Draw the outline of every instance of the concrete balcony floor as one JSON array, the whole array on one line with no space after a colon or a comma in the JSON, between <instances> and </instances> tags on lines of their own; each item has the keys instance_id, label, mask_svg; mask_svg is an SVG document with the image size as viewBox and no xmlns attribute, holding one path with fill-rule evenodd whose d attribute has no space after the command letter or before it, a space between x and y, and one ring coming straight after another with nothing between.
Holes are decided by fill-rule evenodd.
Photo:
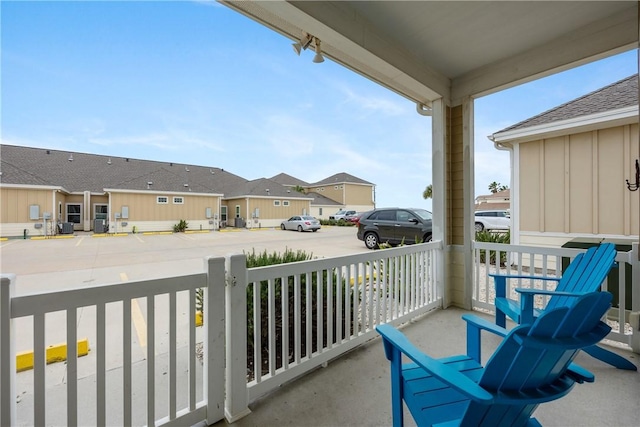
<instances>
[{"instance_id":1,"label":"concrete balcony floor","mask_svg":"<svg viewBox=\"0 0 640 427\"><path fill-rule=\"evenodd\" d=\"M236 427L259 426L391 426L390 385L389 364L385 357L381 339L377 338L367 344L332 362L325 368L321 368L284 386L279 390L253 403L250 407L252 413L231 425ZM640 372L618 370L581 352L575 361L596 375L595 383L577 384L571 392L562 399L541 405L535 412L536 417L544 426L640 426ZM432 312L403 327L402 331L420 348L435 358L466 353L466 333L465 322L460 318L466 311L454 308ZM483 331L483 363L490 356L500 339ZM640 355L617 347L608 347L639 366ZM416 425L405 407L405 425ZM228 425L224 420L215 425L219 427Z\"/></svg>"}]
</instances>

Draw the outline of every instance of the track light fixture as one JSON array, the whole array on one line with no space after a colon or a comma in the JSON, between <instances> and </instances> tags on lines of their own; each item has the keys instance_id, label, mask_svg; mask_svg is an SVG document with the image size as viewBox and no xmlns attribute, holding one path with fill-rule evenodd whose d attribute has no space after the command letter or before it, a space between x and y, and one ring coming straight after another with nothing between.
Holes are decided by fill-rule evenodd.
<instances>
[{"instance_id":1,"label":"track light fixture","mask_svg":"<svg viewBox=\"0 0 640 427\"><path fill-rule=\"evenodd\" d=\"M312 36L305 32L303 35L302 39L298 42L293 43L293 48L297 55L300 55L301 51L307 49L313 40L313 36Z\"/></svg>"},{"instance_id":2,"label":"track light fixture","mask_svg":"<svg viewBox=\"0 0 640 427\"><path fill-rule=\"evenodd\" d=\"M297 42L293 43L293 48L296 54L300 55L301 51L307 49L313 42L315 46L315 55L313 59L313 63L319 63L324 62L324 58L321 53L320 40L316 37L305 32L303 32L303 37Z\"/></svg>"},{"instance_id":3,"label":"track light fixture","mask_svg":"<svg viewBox=\"0 0 640 427\"><path fill-rule=\"evenodd\" d=\"M320 63L324 62L324 59L321 52L320 40L317 38L315 38L315 49L316 53L313 60L314 63Z\"/></svg>"}]
</instances>

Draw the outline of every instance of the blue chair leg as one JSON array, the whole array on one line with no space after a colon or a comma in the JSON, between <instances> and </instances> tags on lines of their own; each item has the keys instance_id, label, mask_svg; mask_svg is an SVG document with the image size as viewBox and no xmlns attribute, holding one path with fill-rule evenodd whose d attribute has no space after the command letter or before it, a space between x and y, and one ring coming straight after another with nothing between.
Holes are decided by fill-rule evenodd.
<instances>
[{"instance_id":1,"label":"blue chair leg","mask_svg":"<svg viewBox=\"0 0 640 427\"><path fill-rule=\"evenodd\" d=\"M631 362L619 355L615 353L596 345L592 345L594 346L587 347L583 349L585 352L593 357L619 369L630 370L637 371L637 366Z\"/></svg>"}]
</instances>

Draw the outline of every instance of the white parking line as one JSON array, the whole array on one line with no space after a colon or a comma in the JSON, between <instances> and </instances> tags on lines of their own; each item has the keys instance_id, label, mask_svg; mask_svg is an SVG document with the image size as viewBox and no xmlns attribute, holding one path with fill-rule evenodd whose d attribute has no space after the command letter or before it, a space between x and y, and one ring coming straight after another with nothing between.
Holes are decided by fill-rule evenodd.
<instances>
[{"instance_id":1,"label":"white parking line","mask_svg":"<svg viewBox=\"0 0 640 427\"><path fill-rule=\"evenodd\" d=\"M82 243L85 238L85 236L82 236L78 241L75 246L77 247Z\"/></svg>"},{"instance_id":2,"label":"white parking line","mask_svg":"<svg viewBox=\"0 0 640 427\"><path fill-rule=\"evenodd\" d=\"M141 348L146 348L147 344L146 326L146 322L143 315L139 305L136 299L131 299L131 313L132 319L137 335L139 344ZM121 281L126 282L129 280L126 273L122 272L120 275Z\"/></svg>"},{"instance_id":3,"label":"white parking line","mask_svg":"<svg viewBox=\"0 0 640 427\"><path fill-rule=\"evenodd\" d=\"M134 237L139 241L142 243L145 243L144 240L143 240L138 236L140 235L134 234Z\"/></svg>"}]
</instances>

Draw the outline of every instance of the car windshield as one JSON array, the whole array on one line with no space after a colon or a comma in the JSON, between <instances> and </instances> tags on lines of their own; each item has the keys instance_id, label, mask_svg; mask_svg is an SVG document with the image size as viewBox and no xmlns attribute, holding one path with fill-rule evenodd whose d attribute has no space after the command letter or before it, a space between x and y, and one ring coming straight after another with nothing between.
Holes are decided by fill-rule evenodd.
<instances>
[{"instance_id":1,"label":"car windshield","mask_svg":"<svg viewBox=\"0 0 640 427\"><path fill-rule=\"evenodd\" d=\"M415 208L414 213L424 220L432 220L432 213L426 210L422 209L416 209Z\"/></svg>"}]
</instances>

